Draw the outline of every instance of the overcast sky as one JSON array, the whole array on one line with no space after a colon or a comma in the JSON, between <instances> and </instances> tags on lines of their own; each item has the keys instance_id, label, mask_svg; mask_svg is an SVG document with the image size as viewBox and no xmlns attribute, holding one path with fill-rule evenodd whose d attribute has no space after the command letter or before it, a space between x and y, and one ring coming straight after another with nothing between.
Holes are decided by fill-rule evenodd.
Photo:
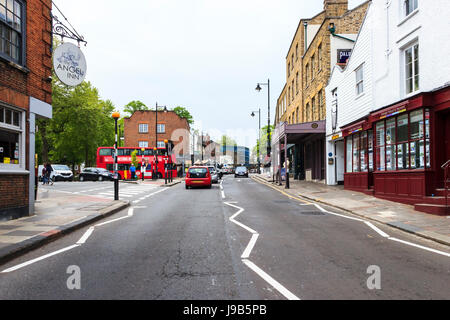
<instances>
[{"instance_id":1,"label":"overcast sky","mask_svg":"<svg viewBox=\"0 0 450 320\"><path fill-rule=\"evenodd\" d=\"M275 114L276 101L285 83L285 57L300 19L314 16L323 9L323 0L137 0L129 1L107 0L53 0L69 21L89 43L82 49L85 54L88 67L86 79L98 88L102 99L111 99L119 111L131 100L140 100L152 109L157 103L172 108L179 105L188 108L195 120L194 127L208 132L214 137L226 134L235 138L239 144L251 147L256 143L258 119L250 116L251 111L261 108L262 126L267 124L267 86L259 94L255 89L257 82L271 81L271 124ZM359 5L364 0L349 0L349 9ZM62 18L54 8L53 13Z\"/></svg>"}]
</instances>

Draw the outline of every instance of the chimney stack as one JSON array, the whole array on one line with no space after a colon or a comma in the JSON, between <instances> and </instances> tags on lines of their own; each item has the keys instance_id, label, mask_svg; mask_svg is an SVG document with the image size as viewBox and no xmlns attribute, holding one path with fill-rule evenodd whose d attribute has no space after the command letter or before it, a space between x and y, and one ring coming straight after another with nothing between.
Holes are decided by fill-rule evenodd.
<instances>
[{"instance_id":1,"label":"chimney stack","mask_svg":"<svg viewBox=\"0 0 450 320\"><path fill-rule=\"evenodd\" d=\"M326 12L326 17L339 17L346 13L348 10L348 0L324 0L324 9Z\"/></svg>"}]
</instances>

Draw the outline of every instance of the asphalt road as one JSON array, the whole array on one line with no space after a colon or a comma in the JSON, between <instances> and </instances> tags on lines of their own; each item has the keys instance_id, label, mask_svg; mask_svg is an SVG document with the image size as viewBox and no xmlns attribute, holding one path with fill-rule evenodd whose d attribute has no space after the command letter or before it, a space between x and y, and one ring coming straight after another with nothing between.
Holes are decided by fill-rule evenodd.
<instances>
[{"instance_id":1,"label":"asphalt road","mask_svg":"<svg viewBox=\"0 0 450 320\"><path fill-rule=\"evenodd\" d=\"M227 175L223 182L223 191L219 184L210 189L185 189L183 184L168 188L157 188L144 192L149 197L132 202L132 207L103 220L20 257L0 267L0 299L225 299L429 299L450 299L450 248L377 224L369 225L337 210L291 199L267 186L259 184L251 179L237 179ZM70 266L79 267L81 289L68 290L68 278L74 275L66 273ZM367 285L370 266L375 266L380 273L379 282L368 281L380 287L370 290ZM64 248L71 249L49 257L44 256ZM399 242L383 236L384 233L406 242ZM9 272L1 272L23 264L27 265ZM28 264L39 257L44 259Z\"/></svg>"}]
</instances>

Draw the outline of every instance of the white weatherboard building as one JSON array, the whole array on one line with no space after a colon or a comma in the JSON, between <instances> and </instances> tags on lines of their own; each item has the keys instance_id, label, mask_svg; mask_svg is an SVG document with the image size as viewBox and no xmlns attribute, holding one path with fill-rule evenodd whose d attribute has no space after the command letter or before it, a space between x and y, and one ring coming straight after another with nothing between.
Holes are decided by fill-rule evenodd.
<instances>
[{"instance_id":1,"label":"white weatherboard building","mask_svg":"<svg viewBox=\"0 0 450 320\"><path fill-rule=\"evenodd\" d=\"M332 185L344 182L346 189L361 191L383 198L416 205L417 210L436 213L441 209L439 199L442 191L444 175L441 165L450 159L450 81L450 43L448 39L450 4L449 0L372 0L354 46L351 57L343 68L335 65L326 88L327 112L326 134L327 170L327 183ZM430 199L431 195L439 196Z\"/></svg>"}]
</instances>

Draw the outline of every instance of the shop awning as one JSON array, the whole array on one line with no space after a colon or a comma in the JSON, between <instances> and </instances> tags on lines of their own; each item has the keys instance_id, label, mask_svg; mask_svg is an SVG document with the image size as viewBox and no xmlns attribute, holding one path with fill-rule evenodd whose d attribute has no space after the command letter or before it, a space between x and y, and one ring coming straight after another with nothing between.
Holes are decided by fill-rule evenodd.
<instances>
[{"instance_id":1,"label":"shop awning","mask_svg":"<svg viewBox=\"0 0 450 320\"><path fill-rule=\"evenodd\" d=\"M281 142L284 143L284 137L287 136L288 143L295 143L299 140L305 138L310 135L324 135L326 131L326 124L325 120L321 120L323 121L307 122L308 123L292 124L290 125L285 123L281 123L275 130L274 134L273 143L277 143Z\"/></svg>"}]
</instances>

